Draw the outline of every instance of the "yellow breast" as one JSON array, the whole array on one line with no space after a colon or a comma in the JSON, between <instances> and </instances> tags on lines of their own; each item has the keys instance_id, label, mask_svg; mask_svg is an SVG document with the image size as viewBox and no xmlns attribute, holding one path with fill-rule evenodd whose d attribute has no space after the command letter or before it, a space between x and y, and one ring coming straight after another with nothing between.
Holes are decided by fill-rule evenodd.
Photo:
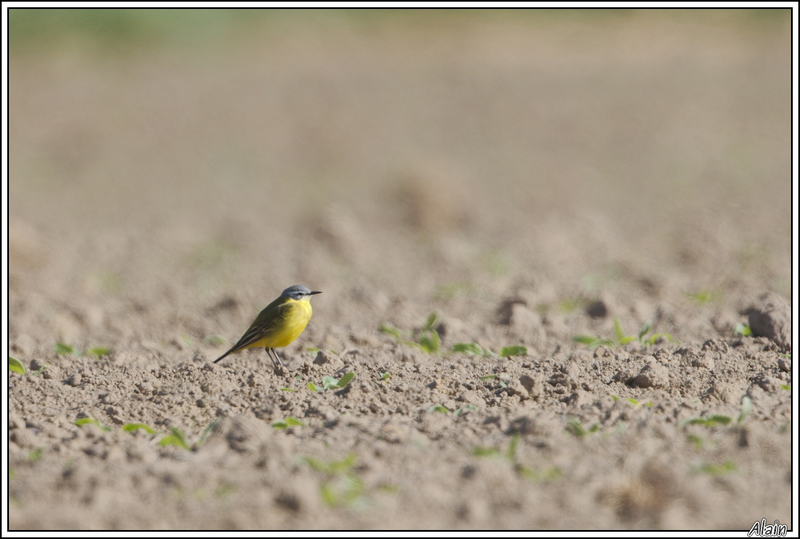
<instances>
[{"instance_id":1,"label":"yellow breast","mask_svg":"<svg viewBox=\"0 0 800 539\"><path fill-rule=\"evenodd\" d=\"M271 334L264 339L262 346L272 348L277 348L284 347L292 343L303 331L306 327L312 315L312 308L308 300L300 301L289 299L280 308L284 310L281 323L277 324L274 330Z\"/></svg>"}]
</instances>

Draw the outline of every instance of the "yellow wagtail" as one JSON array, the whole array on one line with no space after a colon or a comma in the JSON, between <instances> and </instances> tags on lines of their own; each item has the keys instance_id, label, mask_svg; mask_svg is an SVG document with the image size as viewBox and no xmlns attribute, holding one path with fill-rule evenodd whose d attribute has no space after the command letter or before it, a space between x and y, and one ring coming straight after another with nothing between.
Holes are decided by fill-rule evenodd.
<instances>
[{"instance_id":1,"label":"yellow wagtail","mask_svg":"<svg viewBox=\"0 0 800 539\"><path fill-rule=\"evenodd\" d=\"M303 331L307 325L312 315L312 308L310 304L310 297L321 292L311 290L301 285L294 285L284 290L280 296L261 311L249 328L234 346L214 362L218 362L229 355L250 347L264 347L273 363L275 368L283 365L274 348L286 347L295 340Z\"/></svg>"}]
</instances>

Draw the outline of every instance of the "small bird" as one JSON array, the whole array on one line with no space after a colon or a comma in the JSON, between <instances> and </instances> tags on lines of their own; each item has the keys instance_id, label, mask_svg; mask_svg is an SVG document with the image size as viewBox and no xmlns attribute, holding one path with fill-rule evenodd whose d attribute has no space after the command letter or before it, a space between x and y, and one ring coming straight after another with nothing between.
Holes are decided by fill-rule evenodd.
<instances>
[{"instance_id":1,"label":"small bird","mask_svg":"<svg viewBox=\"0 0 800 539\"><path fill-rule=\"evenodd\" d=\"M307 325L312 315L312 308L310 304L310 297L321 292L313 291L302 285L294 285L284 290L280 296L261 311L249 328L234 346L213 363L218 362L229 355L250 347L264 347L273 363L276 370L282 363L274 349L287 346L295 340L303 331Z\"/></svg>"}]
</instances>

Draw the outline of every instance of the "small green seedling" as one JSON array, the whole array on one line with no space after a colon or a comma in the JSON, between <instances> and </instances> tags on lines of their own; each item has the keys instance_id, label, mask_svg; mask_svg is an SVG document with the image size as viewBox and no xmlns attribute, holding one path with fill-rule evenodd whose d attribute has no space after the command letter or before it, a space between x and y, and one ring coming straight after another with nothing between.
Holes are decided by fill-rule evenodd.
<instances>
[{"instance_id":1,"label":"small green seedling","mask_svg":"<svg viewBox=\"0 0 800 539\"><path fill-rule=\"evenodd\" d=\"M468 355L479 355L487 357L497 357L497 355L489 349L484 349L479 345L475 343L457 343L452 346L450 350L452 352L464 353Z\"/></svg>"},{"instance_id":2,"label":"small green seedling","mask_svg":"<svg viewBox=\"0 0 800 539\"><path fill-rule=\"evenodd\" d=\"M384 372L380 374L380 376L381 380L388 383L388 381L391 375L389 372Z\"/></svg>"},{"instance_id":3,"label":"small green seedling","mask_svg":"<svg viewBox=\"0 0 800 539\"><path fill-rule=\"evenodd\" d=\"M557 306L558 311L564 314L568 314L573 312L587 302L581 298L577 297L567 297L558 301Z\"/></svg>"},{"instance_id":4,"label":"small green seedling","mask_svg":"<svg viewBox=\"0 0 800 539\"><path fill-rule=\"evenodd\" d=\"M72 346L65 343L59 342L54 347L56 353L60 355L72 355L79 356L80 352Z\"/></svg>"},{"instance_id":5,"label":"small green seedling","mask_svg":"<svg viewBox=\"0 0 800 539\"><path fill-rule=\"evenodd\" d=\"M693 293L687 293L687 297L695 302L700 305L704 305L712 303L720 302L724 298L724 294L721 292L713 290L700 290Z\"/></svg>"},{"instance_id":6,"label":"small green seedling","mask_svg":"<svg viewBox=\"0 0 800 539\"><path fill-rule=\"evenodd\" d=\"M570 416L567 420L567 430L572 434L580 438L585 436L591 433L597 432L600 427L598 423L593 424L589 429L586 429L578 419Z\"/></svg>"},{"instance_id":7,"label":"small green seedling","mask_svg":"<svg viewBox=\"0 0 800 539\"><path fill-rule=\"evenodd\" d=\"M440 324L438 314L435 310L431 313L430 313L421 331L428 331L436 329Z\"/></svg>"},{"instance_id":8,"label":"small green seedling","mask_svg":"<svg viewBox=\"0 0 800 539\"><path fill-rule=\"evenodd\" d=\"M748 396L744 396L742 400L742 407L739 415L737 418L737 424L741 425L752 412L752 401Z\"/></svg>"},{"instance_id":9,"label":"small green seedling","mask_svg":"<svg viewBox=\"0 0 800 539\"><path fill-rule=\"evenodd\" d=\"M436 412L448 414L450 411L449 409L441 405L433 405L427 409L427 412L430 413Z\"/></svg>"},{"instance_id":10,"label":"small green seedling","mask_svg":"<svg viewBox=\"0 0 800 539\"><path fill-rule=\"evenodd\" d=\"M502 347L499 354L501 357L522 356L527 355L528 352L526 347L521 345L514 345L516 346Z\"/></svg>"},{"instance_id":11,"label":"small green seedling","mask_svg":"<svg viewBox=\"0 0 800 539\"><path fill-rule=\"evenodd\" d=\"M787 384L784 384L780 386L781 388L782 389L791 391L791 386Z\"/></svg>"},{"instance_id":12,"label":"small green seedling","mask_svg":"<svg viewBox=\"0 0 800 539\"><path fill-rule=\"evenodd\" d=\"M474 456L483 458L490 457L500 457L513 465L514 471L524 478L536 482L546 482L556 479L561 476L560 470L555 467L550 467L541 472L534 468L524 465L518 461L518 449L521 438L519 434L514 434L509 442L507 449L504 453L496 447L474 446L470 452Z\"/></svg>"},{"instance_id":13,"label":"small green seedling","mask_svg":"<svg viewBox=\"0 0 800 539\"><path fill-rule=\"evenodd\" d=\"M352 371L343 375L341 379L337 382L337 387L339 388L343 388L347 386L354 378L356 374Z\"/></svg>"},{"instance_id":14,"label":"small green seedling","mask_svg":"<svg viewBox=\"0 0 800 539\"><path fill-rule=\"evenodd\" d=\"M472 450L472 455L480 457L486 457L496 455L500 453L498 449L494 447L475 446Z\"/></svg>"},{"instance_id":15,"label":"small green seedling","mask_svg":"<svg viewBox=\"0 0 800 539\"><path fill-rule=\"evenodd\" d=\"M562 475L559 468L552 466L540 471L535 468L524 465L518 461L518 449L521 438L519 434L514 434L512 437L506 450L502 457L513 465L514 471L522 477L537 483L549 482L558 478ZM471 452L472 455L480 457L493 457L501 455L501 451L495 447L474 446Z\"/></svg>"},{"instance_id":16,"label":"small green seedling","mask_svg":"<svg viewBox=\"0 0 800 539\"><path fill-rule=\"evenodd\" d=\"M203 338L203 342L206 344L209 344L217 346L225 344L228 342L226 339L220 336L211 334L213 335L208 335Z\"/></svg>"},{"instance_id":17,"label":"small green seedling","mask_svg":"<svg viewBox=\"0 0 800 539\"><path fill-rule=\"evenodd\" d=\"M489 374L480 377L480 381L494 380L498 380L498 374ZM507 373L502 373L500 377L507 379L510 377ZM499 381L501 388L507 387L507 384L505 382ZM486 387L490 387L492 384L486 384Z\"/></svg>"},{"instance_id":18,"label":"small green seedling","mask_svg":"<svg viewBox=\"0 0 800 539\"><path fill-rule=\"evenodd\" d=\"M624 399L635 407L637 407L641 405L649 407L652 407L654 403L651 401L647 401L641 402L633 398L629 397L629 398ZM611 399L615 402L620 399L617 395L611 394Z\"/></svg>"},{"instance_id":19,"label":"small green seedling","mask_svg":"<svg viewBox=\"0 0 800 539\"><path fill-rule=\"evenodd\" d=\"M325 376L322 378L323 390L325 390L338 387L338 385L339 381L332 377L329 376Z\"/></svg>"},{"instance_id":20,"label":"small green seedling","mask_svg":"<svg viewBox=\"0 0 800 539\"><path fill-rule=\"evenodd\" d=\"M398 494L401 490L401 486L389 483L382 483L378 485L378 491L387 494Z\"/></svg>"},{"instance_id":21,"label":"small green seedling","mask_svg":"<svg viewBox=\"0 0 800 539\"><path fill-rule=\"evenodd\" d=\"M21 375L25 375L26 371L25 367L22 362L15 358L9 355L9 371L16 372Z\"/></svg>"},{"instance_id":22,"label":"small green seedling","mask_svg":"<svg viewBox=\"0 0 800 539\"><path fill-rule=\"evenodd\" d=\"M746 324L737 323L734 329L735 333L742 336L751 336L752 332L750 326Z\"/></svg>"},{"instance_id":23,"label":"small green seedling","mask_svg":"<svg viewBox=\"0 0 800 539\"><path fill-rule=\"evenodd\" d=\"M686 438L691 442L695 450L698 451L704 446L705 440L701 436L689 433Z\"/></svg>"},{"instance_id":24,"label":"small green seedling","mask_svg":"<svg viewBox=\"0 0 800 539\"><path fill-rule=\"evenodd\" d=\"M36 449L29 451L27 457L30 462L37 462L41 460L44 448L41 448L41 447Z\"/></svg>"},{"instance_id":25,"label":"small green seedling","mask_svg":"<svg viewBox=\"0 0 800 539\"><path fill-rule=\"evenodd\" d=\"M419 338L419 344L424 351L430 354L434 354L438 353L441 343L440 338L437 331L432 330L427 334L422 334Z\"/></svg>"},{"instance_id":26,"label":"small green seedling","mask_svg":"<svg viewBox=\"0 0 800 539\"><path fill-rule=\"evenodd\" d=\"M126 432L135 432L141 429L150 434L155 434L158 432L144 423L128 423L123 426L122 430Z\"/></svg>"},{"instance_id":27,"label":"small green seedling","mask_svg":"<svg viewBox=\"0 0 800 539\"><path fill-rule=\"evenodd\" d=\"M331 389L341 389L347 386L351 382L355 375L355 373L351 371L342 376L342 378L338 380L329 376L324 376L322 380L323 387L316 386L313 382L308 382L307 387L311 390L316 392Z\"/></svg>"},{"instance_id":28,"label":"small green seedling","mask_svg":"<svg viewBox=\"0 0 800 539\"><path fill-rule=\"evenodd\" d=\"M637 336L637 337L630 335L624 335L620 324L618 318L615 318L615 337L617 341L621 344L626 344L636 339L642 342L644 337L651 329L652 325L649 320L644 323Z\"/></svg>"},{"instance_id":29,"label":"small green seedling","mask_svg":"<svg viewBox=\"0 0 800 539\"><path fill-rule=\"evenodd\" d=\"M210 423L204 430L199 439L193 444L192 448L195 449L199 448L204 442L206 438L215 427L222 417L220 415L210 422Z\"/></svg>"},{"instance_id":30,"label":"small green seedling","mask_svg":"<svg viewBox=\"0 0 800 539\"><path fill-rule=\"evenodd\" d=\"M102 356L106 356L110 354L110 349L106 347L95 347L88 349L84 352L77 348L62 342L57 342L54 348L57 355L71 355L79 357L85 354L98 357Z\"/></svg>"},{"instance_id":31,"label":"small green seedling","mask_svg":"<svg viewBox=\"0 0 800 539\"><path fill-rule=\"evenodd\" d=\"M484 351L478 344L474 343L457 343L452 346L451 349L452 352L457 352L464 353L468 355L483 355Z\"/></svg>"},{"instance_id":32,"label":"small green seedling","mask_svg":"<svg viewBox=\"0 0 800 539\"><path fill-rule=\"evenodd\" d=\"M75 421L74 424L78 426L82 426L88 424L93 424L97 426L101 429L105 431L112 431L111 427L103 426L98 420L91 418L85 417Z\"/></svg>"},{"instance_id":33,"label":"small green seedling","mask_svg":"<svg viewBox=\"0 0 800 539\"><path fill-rule=\"evenodd\" d=\"M520 440L520 435L515 433L511 438L511 439L503 457L510 462L514 462L516 458ZM474 456L487 457L497 455L501 455L501 451L497 447L474 446L471 452Z\"/></svg>"},{"instance_id":34,"label":"small green seedling","mask_svg":"<svg viewBox=\"0 0 800 539\"><path fill-rule=\"evenodd\" d=\"M430 314L418 336L419 344L425 352L432 354L437 354L441 343L439 335L436 329L439 326L438 315L435 311Z\"/></svg>"},{"instance_id":35,"label":"small green seedling","mask_svg":"<svg viewBox=\"0 0 800 539\"><path fill-rule=\"evenodd\" d=\"M314 470L326 475L330 478L320 486L320 495L324 503L331 507L362 505L364 501L362 496L364 489L363 481L353 473L352 469L358 458L356 454L352 453L342 460L325 462L309 457L300 457L300 461L305 463Z\"/></svg>"},{"instance_id":36,"label":"small green seedling","mask_svg":"<svg viewBox=\"0 0 800 539\"><path fill-rule=\"evenodd\" d=\"M318 354L322 349L318 347L308 347L304 350L314 355ZM332 349L328 349L329 352L339 357L340 353L340 352L336 350Z\"/></svg>"},{"instance_id":37,"label":"small green seedling","mask_svg":"<svg viewBox=\"0 0 800 539\"><path fill-rule=\"evenodd\" d=\"M330 377L323 377L323 389L327 389L331 388L334 389L338 388L339 389L344 388L352 381L356 374L352 371L345 374L338 381L334 378Z\"/></svg>"},{"instance_id":38,"label":"small green seedling","mask_svg":"<svg viewBox=\"0 0 800 539\"><path fill-rule=\"evenodd\" d=\"M709 428L716 426L727 426L732 420L732 418L728 416L715 414L704 418L699 417L695 418L689 418L682 421L678 424L678 428L684 428L691 425L701 425Z\"/></svg>"},{"instance_id":39,"label":"small green seedling","mask_svg":"<svg viewBox=\"0 0 800 539\"><path fill-rule=\"evenodd\" d=\"M645 339L645 335L650 331L651 327L651 322L647 321L641 330L638 336L638 340L645 345L651 345L655 344L658 340L662 338L670 342L674 342L673 337L668 333L655 333L651 335L648 339Z\"/></svg>"},{"instance_id":40,"label":"small green seedling","mask_svg":"<svg viewBox=\"0 0 800 539\"><path fill-rule=\"evenodd\" d=\"M330 507L358 506L362 506L366 503L363 497L364 485L362 480L359 477L349 474L336 479L324 482L320 487L320 494L325 504Z\"/></svg>"},{"instance_id":41,"label":"small green seedling","mask_svg":"<svg viewBox=\"0 0 800 539\"><path fill-rule=\"evenodd\" d=\"M733 420L730 416L715 414L704 417L688 418L678 423L678 428L685 428L691 425L701 425L708 428L719 426L725 427L732 423ZM736 420L736 425L741 425L752 412L752 401L748 396L744 396L742 400L742 405L740 413Z\"/></svg>"},{"instance_id":42,"label":"small green seedling","mask_svg":"<svg viewBox=\"0 0 800 539\"><path fill-rule=\"evenodd\" d=\"M37 376L41 374L46 369L51 365L48 363L39 368L35 371L31 373L31 376Z\"/></svg>"},{"instance_id":43,"label":"small green seedling","mask_svg":"<svg viewBox=\"0 0 800 539\"><path fill-rule=\"evenodd\" d=\"M278 389L281 391L284 392L296 392L296 389L293 388L283 387Z\"/></svg>"},{"instance_id":44,"label":"small green seedling","mask_svg":"<svg viewBox=\"0 0 800 539\"><path fill-rule=\"evenodd\" d=\"M389 335L395 338L396 340L401 341L402 339L402 335L400 330L392 326L381 324L380 327L380 331Z\"/></svg>"},{"instance_id":45,"label":"small green seedling","mask_svg":"<svg viewBox=\"0 0 800 539\"><path fill-rule=\"evenodd\" d=\"M225 482L219 485L218 485L214 492L214 496L217 498L224 498L229 496L236 491L236 486L227 482Z\"/></svg>"},{"instance_id":46,"label":"small green seedling","mask_svg":"<svg viewBox=\"0 0 800 539\"><path fill-rule=\"evenodd\" d=\"M300 457L298 460L306 464L314 470L329 475L337 475L347 473L349 473L359 458L356 453L351 453L341 460L333 460L329 462L323 462L312 457L304 456Z\"/></svg>"},{"instance_id":47,"label":"small green seedling","mask_svg":"<svg viewBox=\"0 0 800 539\"><path fill-rule=\"evenodd\" d=\"M379 327L381 331L393 337L399 342L406 345L411 346L430 354L438 354L441 343L440 338L436 328L440 325L438 315L435 311L430 314L421 330L407 339L399 329L383 324Z\"/></svg>"},{"instance_id":48,"label":"small green seedling","mask_svg":"<svg viewBox=\"0 0 800 539\"><path fill-rule=\"evenodd\" d=\"M692 473L705 473L714 476L718 476L725 475L736 472L737 467L734 461L729 460L719 464L702 463L692 467Z\"/></svg>"},{"instance_id":49,"label":"small green seedling","mask_svg":"<svg viewBox=\"0 0 800 539\"><path fill-rule=\"evenodd\" d=\"M559 468L554 466L550 466L542 471L537 470L534 468L522 465L517 465L516 468L517 472L524 478L532 481L536 483L545 483L560 478L562 474Z\"/></svg>"},{"instance_id":50,"label":"small green seedling","mask_svg":"<svg viewBox=\"0 0 800 539\"><path fill-rule=\"evenodd\" d=\"M306 426L306 423L292 416L290 416L283 420L277 420L272 423L272 427L276 429L285 429L289 427L298 426Z\"/></svg>"},{"instance_id":51,"label":"small green seedling","mask_svg":"<svg viewBox=\"0 0 800 539\"><path fill-rule=\"evenodd\" d=\"M174 445L181 448L189 450L198 448L203 444L207 436L219 421L220 417L217 417L206 427L198 440L190 446L185 435L180 429L173 427L170 430L170 434L164 435L159 441L160 446ZM122 428L123 431L132 433L141 429L150 434L159 434L158 431L143 423L127 423Z\"/></svg>"},{"instance_id":52,"label":"small green seedling","mask_svg":"<svg viewBox=\"0 0 800 539\"><path fill-rule=\"evenodd\" d=\"M456 409L453 413L454 416L458 416L469 411L476 411L477 407L473 404L467 404L466 406Z\"/></svg>"},{"instance_id":53,"label":"small green seedling","mask_svg":"<svg viewBox=\"0 0 800 539\"><path fill-rule=\"evenodd\" d=\"M585 335L577 335L573 337L573 341L576 342L587 345L590 349L594 349L600 346L614 346L615 342L610 339L603 339L595 336Z\"/></svg>"},{"instance_id":54,"label":"small green seedling","mask_svg":"<svg viewBox=\"0 0 800 539\"><path fill-rule=\"evenodd\" d=\"M519 443L520 435L515 433L512 437L505 455L506 459L513 462L516 457L517 450Z\"/></svg>"},{"instance_id":55,"label":"small green seedling","mask_svg":"<svg viewBox=\"0 0 800 539\"><path fill-rule=\"evenodd\" d=\"M175 427L170 427L170 434L166 435L160 440L158 445L163 446L173 445L189 450L190 447L186 440L185 434L179 429Z\"/></svg>"},{"instance_id":56,"label":"small green seedling","mask_svg":"<svg viewBox=\"0 0 800 539\"><path fill-rule=\"evenodd\" d=\"M671 342L675 341L669 333L656 333L645 339L646 334L652 329L652 325L649 320L644 323L637 336L629 335L625 335L622 329L618 318L614 317L614 328L615 334L613 339L603 339L595 336L585 335L577 335L573 337L573 341L587 345L591 350L600 346L606 346L615 347L622 346L636 340L646 346L655 344L658 339L663 338Z\"/></svg>"}]
</instances>

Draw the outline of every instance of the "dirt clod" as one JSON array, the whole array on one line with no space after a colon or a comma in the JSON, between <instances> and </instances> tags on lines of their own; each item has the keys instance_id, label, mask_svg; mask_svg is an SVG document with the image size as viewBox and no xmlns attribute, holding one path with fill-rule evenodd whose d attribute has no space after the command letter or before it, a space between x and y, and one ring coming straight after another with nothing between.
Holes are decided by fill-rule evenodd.
<instances>
[{"instance_id":1,"label":"dirt clod","mask_svg":"<svg viewBox=\"0 0 800 539\"><path fill-rule=\"evenodd\" d=\"M654 358L650 358L652 361L643 367L635 377L629 381L630 385L645 388L665 388L669 386L669 372L668 368L655 362Z\"/></svg>"},{"instance_id":2,"label":"dirt clod","mask_svg":"<svg viewBox=\"0 0 800 539\"><path fill-rule=\"evenodd\" d=\"M758 306L751 309L748 318L753 336L762 336L770 339L784 349L791 350L791 310L786 301L775 293L766 294L760 298Z\"/></svg>"}]
</instances>

